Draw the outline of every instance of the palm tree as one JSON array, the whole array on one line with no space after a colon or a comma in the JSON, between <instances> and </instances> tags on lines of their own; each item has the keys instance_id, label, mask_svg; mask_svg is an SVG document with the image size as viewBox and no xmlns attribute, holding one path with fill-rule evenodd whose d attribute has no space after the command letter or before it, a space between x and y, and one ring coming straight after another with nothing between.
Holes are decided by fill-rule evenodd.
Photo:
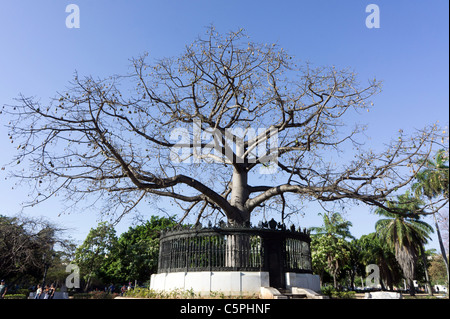
<instances>
[{"instance_id":1,"label":"palm tree","mask_svg":"<svg viewBox=\"0 0 450 319\"><path fill-rule=\"evenodd\" d=\"M449 167L447 164L449 159L448 154L448 150L440 149L435 156L434 161L429 159L420 163L426 168L422 170L415 176L419 183L414 184L413 189L416 195L424 195L429 198L437 197L442 195L443 197L448 198L449 196Z\"/></svg>"},{"instance_id":2,"label":"palm tree","mask_svg":"<svg viewBox=\"0 0 450 319\"><path fill-rule=\"evenodd\" d=\"M375 232L370 234L361 236L358 242L361 248L361 254L360 258L364 265L373 264L378 264L380 271L380 283L383 290L388 288L392 291L394 285L398 283L401 279L401 269L395 257L393 249L387 245L383 240L382 242Z\"/></svg>"},{"instance_id":3,"label":"palm tree","mask_svg":"<svg viewBox=\"0 0 450 319\"><path fill-rule=\"evenodd\" d=\"M431 226L420 220L414 212L418 210L421 203L417 198L413 197L408 193L398 196L398 203L388 203L389 207L402 212L404 214L394 214L382 209L377 209L376 213L387 218L379 220L375 225L377 233L389 245L394 248L395 256L402 270L405 277L408 281L410 290L410 295L414 297L415 291L413 282L415 274L418 258L421 251L423 252L423 247L430 237L429 234L434 231Z\"/></svg>"},{"instance_id":4,"label":"palm tree","mask_svg":"<svg viewBox=\"0 0 450 319\"><path fill-rule=\"evenodd\" d=\"M423 196L427 197L431 203L431 199L441 196L448 199L449 195L449 168L446 164L448 161L448 151L441 149L436 153L434 161L430 160L425 161L422 163L426 168L420 171L416 176L417 182L411 187L415 195L419 198ZM447 286L449 286L450 277L448 260L436 216L435 217L437 210L433 215L438 238L441 252L446 267L447 275Z\"/></svg>"},{"instance_id":5,"label":"palm tree","mask_svg":"<svg viewBox=\"0 0 450 319\"><path fill-rule=\"evenodd\" d=\"M323 214L323 226L319 227L311 227L310 229L316 233L312 235L314 236L331 235L336 238L347 239L345 238L355 239L351 234L349 228L353 225L350 221L345 220L340 213L332 213L330 214Z\"/></svg>"}]
</instances>

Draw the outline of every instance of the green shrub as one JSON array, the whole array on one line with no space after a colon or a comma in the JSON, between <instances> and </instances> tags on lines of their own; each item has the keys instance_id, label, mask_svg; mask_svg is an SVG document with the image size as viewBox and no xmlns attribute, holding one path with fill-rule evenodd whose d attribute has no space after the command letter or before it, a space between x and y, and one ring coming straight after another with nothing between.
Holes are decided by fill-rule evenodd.
<instances>
[{"instance_id":1,"label":"green shrub","mask_svg":"<svg viewBox=\"0 0 450 319\"><path fill-rule=\"evenodd\" d=\"M156 291L152 289L137 287L136 288L126 292L124 296L127 297L142 298L165 299L182 299L193 298L198 297L192 289L190 290L176 289L169 291Z\"/></svg>"},{"instance_id":2,"label":"green shrub","mask_svg":"<svg viewBox=\"0 0 450 319\"><path fill-rule=\"evenodd\" d=\"M27 295L25 294L6 294L4 297L4 299L27 299Z\"/></svg>"},{"instance_id":3,"label":"green shrub","mask_svg":"<svg viewBox=\"0 0 450 319\"><path fill-rule=\"evenodd\" d=\"M333 294L334 291L335 293L335 291L334 287L330 286L324 286L321 288L321 292L322 294L331 298Z\"/></svg>"},{"instance_id":4,"label":"green shrub","mask_svg":"<svg viewBox=\"0 0 450 319\"><path fill-rule=\"evenodd\" d=\"M118 295L114 293L112 294L106 292L100 291L90 291L92 292L84 293L74 293L73 295L73 299L113 299Z\"/></svg>"},{"instance_id":5,"label":"green shrub","mask_svg":"<svg viewBox=\"0 0 450 319\"><path fill-rule=\"evenodd\" d=\"M182 289L175 289L168 291L159 291L151 289L146 288L136 287L136 288L126 292L124 296L126 297L139 298L165 299L194 299L192 298L201 299L211 299L209 298L218 299L230 298L235 299L256 299L259 297L255 294L251 295L231 296L226 296L223 292L217 291L211 291L209 296L203 296L199 293L195 293L193 289L186 290Z\"/></svg>"},{"instance_id":6,"label":"green shrub","mask_svg":"<svg viewBox=\"0 0 450 319\"><path fill-rule=\"evenodd\" d=\"M16 292L16 294L23 294L27 296L29 295L30 291L31 290L24 288L20 288L22 289L18 289Z\"/></svg>"},{"instance_id":7,"label":"green shrub","mask_svg":"<svg viewBox=\"0 0 450 319\"><path fill-rule=\"evenodd\" d=\"M355 298L356 294L356 292L354 291L337 291L336 294L336 298L343 299L351 299Z\"/></svg>"},{"instance_id":8,"label":"green shrub","mask_svg":"<svg viewBox=\"0 0 450 319\"><path fill-rule=\"evenodd\" d=\"M356 292L354 291L340 291L336 290L333 286L325 286L321 288L321 292L322 294L331 298L338 299L351 299L355 298L356 294Z\"/></svg>"}]
</instances>

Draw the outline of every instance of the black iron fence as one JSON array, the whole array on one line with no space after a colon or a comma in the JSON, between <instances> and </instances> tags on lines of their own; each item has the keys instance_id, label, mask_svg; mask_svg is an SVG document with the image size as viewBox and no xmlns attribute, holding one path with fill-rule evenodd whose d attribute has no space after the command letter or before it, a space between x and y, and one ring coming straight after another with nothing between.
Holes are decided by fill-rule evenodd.
<instances>
[{"instance_id":1,"label":"black iron fence","mask_svg":"<svg viewBox=\"0 0 450 319\"><path fill-rule=\"evenodd\" d=\"M283 272L312 273L310 246L311 239L307 230L297 230L292 226L289 230L283 225L278 224L272 220L268 223L263 223L256 227L231 227L227 226L202 228L203 227L179 228L162 232L160 238L160 249L158 269L158 273L189 271L272 271L275 266Z\"/></svg>"}]
</instances>

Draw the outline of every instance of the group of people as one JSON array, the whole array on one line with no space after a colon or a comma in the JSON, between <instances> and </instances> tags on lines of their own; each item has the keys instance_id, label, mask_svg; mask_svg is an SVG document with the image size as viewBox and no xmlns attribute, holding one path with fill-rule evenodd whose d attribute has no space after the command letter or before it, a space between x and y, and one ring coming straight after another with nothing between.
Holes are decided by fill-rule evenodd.
<instances>
[{"instance_id":1,"label":"group of people","mask_svg":"<svg viewBox=\"0 0 450 319\"><path fill-rule=\"evenodd\" d=\"M39 283L37 287L34 299L53 299L56 289L53 283L50 286L46 285L43 289ZM2 279L0 282L0 299L4 299L5 296L7 291L7 286L5 282L6 281Z\"/></svg>"},{"instance_id":2,"label":"group of people","mask_svg":"<svg viewBox=\"0 0 450 319\"><path fill-rule=\"evenodd\" d=\"M39 284L38 283L34 299L53 299L56 289L54 285L54 284L49 285L51 286L45 285L43 289L42 286Z\"/></svg>"}]
</instances>

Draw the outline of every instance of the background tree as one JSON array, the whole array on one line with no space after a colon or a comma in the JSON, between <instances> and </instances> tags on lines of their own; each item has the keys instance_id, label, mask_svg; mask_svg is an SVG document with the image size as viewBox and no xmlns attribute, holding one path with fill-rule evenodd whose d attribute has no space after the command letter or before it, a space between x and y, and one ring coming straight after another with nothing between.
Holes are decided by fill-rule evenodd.
<instances>
[{"instance_id":1,"label":"background tree","mask_svg":"<svg viewBox=\"0 0 450 319\"><path fill-rule=\"evenodd\" d=\"M326 213L324 214L318 213L323 216L323 225L318 227L312 227L309 229L313 232L313 236L319 236L330 235L336 238L348 239L346 238L355 239L351 234L349 229L353 224L349 221L345 220L340 213Z\"/></svg>"},{"instance_id":2,"label":"background tree","mask_svg":"<svg viewBox=\"0 0 450 319\"><path fill-rule=\"evenodd\" d=\"M413 184L412 189L417 197L426 197L430 203L435 198L442 197L448 199L449 195L449 185L448 148L439 150L435 155L434 160L430 159L423 161L426 166L416 175L417 182ZM450 282L450 275L449 271L448 258L436 215L439 210L435 210L433 215L441 252L447 271L447 282ZM444 224L445 229L445 218L447 218L447 235L448 233L448 210L447 212L447 216L442 219L442 214L440 215L441 219L441 224ZM448 237L447 239L447 247L448 245Z\"/></svg>"},{"instance_id":3,"label":"background tree","mask_svg":"<svg viewBox=\"0 0 450 319\"><path fill-rule=\"evenodd\" d=\"M443 210L439 213L438 214L438 223L441 234L442 239L445 251L449 251L449 213L448 208L447 210Z\"/></svg>"},{"instance_id":4,"label":"background tree","mask_svg":"<svg viewBox=\"0 0 450 319\"><path fill-rule=\"evenodd\" d=\"M355 239L351 240L348 245L349 253L349 257L347 265L345 269L348 274L350 278L350 287L353 291L355 288L355 279L357 275L362 276L365 272L365 268L363 262L362 254L363 254L361 246L359 240Z\"/></svg>"},{"instance_id":5,"label":"background tree","mask_svg":"<svg viewBox=\"0 0 450 319\"><path fill-rule=\"evenodd\" d=\"M429 270L431 263L432 258L435 254L435 249L425 250L424 248L419 251L419 256L417 266L416 275L416 279L420 284L424 284L425 290L429 295L433 296L434 292L432 282L432 278Z\"/></svg>"},{"instance_id":6,"label":"background tree","mask_svg":"<svg viewBox=\"0 0 450 319\"><path fill-rule=\"evenodd\" d=\"M109 263L113 261L114 251L117 240L114 227L110 224L106 222L100 222L97 228L91 229L83 243L83 244L78 247L75 252L75 262L79 267L85 281L84 291L88 290L94 277L108 281L108 279L106 272Z\"/></svg>"},{"instance_id":7,"label":"background tree","mask_svg":"<svg viewBox=\"0 0 450 319\"><path fill-rule=\"evenodd\" d=\"M410 295L415 295L415 290L413 282L415 276L417 261L420 251L424 251L423 247L429 238L429 234L433 232L433 228L426 223L418 219L417 215L413 213L421 203L414 197L408 193L398 196L400 204L394 204L401 206L400 209L412 212L406 217L394 214L379 208L375 213L389 218L378 220L375 227L381 239L394 248L396 258L403 271L403 273L408 282L409 286Z\"/></svg>"},{"instance_id":8,"label":"background tree","mask_svg":"<svg viewBox=\"0 0 450 319\"><path fill-rule=\"evenodd\" d=\"M333 278L333 282L334 288L337 288L337 279L339 274L350 258L351 254L350 244L345 239L349 237L353 238L350 233L349 228L351 224L350 222L345 220L339 213L332 213L328 214L323 214L323 225L320 227L314 227L310 229L313 230L311 246L313 267L315 271L317 270L323 280L323 269L326 269L330 273Z\"/></svg>"},{"instance_id":9,"label":"background tree","mask_svg":"<svg viewBox=\"0 0 450 319\"><path fill-rule=\"evenodd\" d=\"M334 288L338 288L337 280L338 276L350 257L350 251L347 242L341 238L336 238L330 235L325 235L321 236L313 237L311 244L313 271L321 276L321 280L323 283L324 271L328 271L333 279L333 284Z\"/></svg>"},{"instance_id":10,"label":"background tree","mask_svg":"<svg viewBox=\"0 0 450 319\"><path fill-rule=\"evenodd\" d=\"M433 285L447 285L447 273L445 264L441 255L436 254L432 256L432 259L430 263L429 272Z\"/></svg>"},{"instance_id":11,"label":"background tree","mask_svg":"<svg viewBox=\"0 0 450 319\"><path fill-rule=\"evenodd\" d=\"M422 165L417 159L426 159L442 135L436 126L428 127L409 137L402 133L381 152L361 148L363 126L353 125L355 113L369 110L371 97L380 91L381 83L372 79L362 86L353 71L331 67L298 66L281 46L254 43L240 30L222 36L211 26L205 36L194 41L179 56L148 63L145 56L132 59L132 73L103 79L75 76L67 91L59 93L51 102L43 104L36 99L20 95L17 105L4 107L4 114L10 118L10 139L19 146L13 163L19 165L13 176L33 184L35 192L31 204L36 204L62 192L74 205L88 202L104 202L102 210L119 217L136 207L141 201L156 203L154 196L177 200L187 216L195 211L198 220L206 216L226 217L230 224L248 225L252 216L277 201L282 214L292 200L330 202L353 200L394 213L402 214L395 205L387 205L387 200L394 201L397 190L411 182ZM347 155L354 148L354 159L346 163L336 163L331 157L345 151ZM260 175L271 170L277 170L277 177ZM430 213L425 205L416 213Z\"/></svg>"},{"instance_id":12,"label":"background tree","mask_svg":"<svg viewBox=\"0 0 450 319\"><path fill-rule=\"evenodd\" d=\"M449 158L448 148L446 149L441 149L435 154L434 158L430 158L422 161L426 165L419 172L416 177L417 181L413 187L417 195L421 196L425 196L430 199L441 196L448 198L449 196L449 168L448 164Z\"/></svg>"},{"instance_id":13,"label":"background tree","mask_svg":"<svg viewBox=\"0 0 450 319\"><path fill-rule=\"evenodd\" d=\"M113 260L108 262L107 271L108 276L115 282L125 282L132 281L145 282L149 280L150 275L157 272L159 249L159 235L160 231L176 225L174 218L160 218L153 215L149 220L142 224L130 228L125 232L121 234L116 242L116 246L113 248L114 254L110 258Z\"/></svg>"},{"instance_id":14,"label":"background tree","mask_svg":"<svg viewBox=\"0 0 450 319\"><path fill-rule=\"evenodd\" d=\"M56 255L60 256L68 253L71 247L71 241L63 236L65 230L62 228L41 218L33 218L21 216L12 217L0 216L0 278L9 278L9 283L23 283L27 284L39 282L43 279L45 270L52 266L57 262L52 257Z\"/></svg>"},{"instance_id":15,"label":"background tree","mask_svg":"<svg viewBox=\"0 0 450 319\"><path fill-rule=\"evenodd\" d=\"M65 286L68 274L66 270L67 265L72 261L73 261L75 249L76 249L76 245L72 243L71 247L70 252L55 251L52 257L52 262L48 269L46 280L47 284L54 284L57 289ZM36 285L34 282L32 286ZM29 287L28 285L24 287Z\"/></svg>"},{"instance_id":16,"label":"background tree","mask_svg":"<svg viewBox=\"0 0 450 319\"><path fill-rule=\"evenodd\" d=\"M159 248L159 234L161 230L177 225L173 217L168 218L162 217L151 216L151 219L129 228L128 230L117 237L114 229L111 224L104 222L99 223L97 227L91 230L82 244L76 250L75 261L79 266L85 282L84 290L88 290L96 285L103 286L108 285L111 283L120 284L137 281L141 283L146 283L149 279L151 274L157 271Z\"/></svg>"},{"instance_id":17,"label":"background tree","mask_svg":"<svg viewBox=\"0 0 450 319\"><path fill-rule=\"evenodd\" d=\"M370 264L377 264L380 270L380 283L383 290L388 288L392 291L395 285L399 283L402 277L402 271L395 257L395 253L392 247L388 245L383 241L382 242L376 232L370 234L361 236L358 240L358 244L361 248L361 262L366 266Z\"/></svg>"}]
</instances>

